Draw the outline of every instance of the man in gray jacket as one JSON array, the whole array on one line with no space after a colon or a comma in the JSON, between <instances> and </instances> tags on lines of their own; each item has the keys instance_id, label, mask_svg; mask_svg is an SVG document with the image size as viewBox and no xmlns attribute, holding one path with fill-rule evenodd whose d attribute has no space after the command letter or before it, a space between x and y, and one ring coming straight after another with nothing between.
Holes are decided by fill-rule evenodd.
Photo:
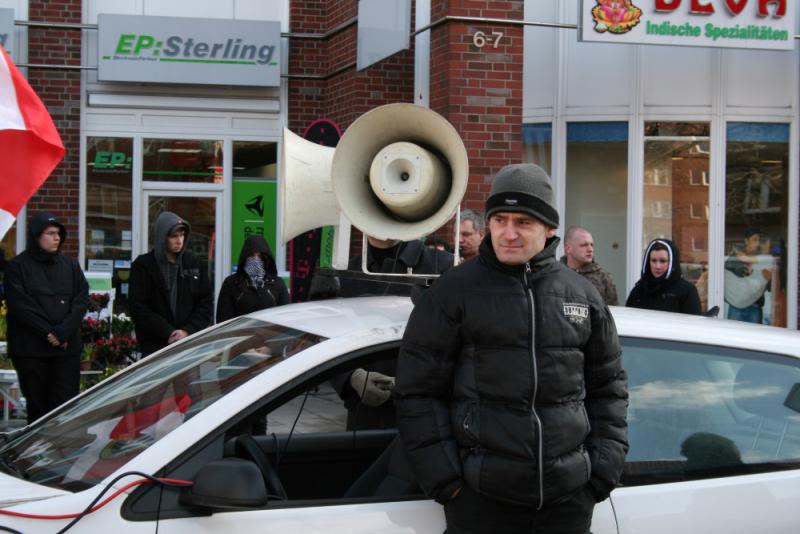
<instances>
[{"instance_id":1,"label":"man in gray jacket","mask_svg":"<svg viewBox=\"0 0 800 534\"><path fill-rule=\"evenodd\" d=\"M583 276L594 285L607 305L618 305L618 299L617 290L612 275L598 264L594 258L594 243L592 235L587 229L579 226L573 226L568 229L564 238L564 255L561 259L567 266Z\"/></svg>"},{"instance_id":2,"label":"man in gray jacket","mask_svg":"<svg viewBox=\"0 0 800 534\"><path fill-rule=\"evenodd\" d=\"M408 458L422 488L444 506L448 533L588 533L595 503L605 499L619 481L627 448L627 387L615 325L606 305L591 283L556 260L558 215L553 205L549 176L536 165L509 165L497 173L486 206L490 232L480 245L479 257L445 273L419 300L408 322L399 359L395 392L399 432Z\"/></svg>"}]
</instances>

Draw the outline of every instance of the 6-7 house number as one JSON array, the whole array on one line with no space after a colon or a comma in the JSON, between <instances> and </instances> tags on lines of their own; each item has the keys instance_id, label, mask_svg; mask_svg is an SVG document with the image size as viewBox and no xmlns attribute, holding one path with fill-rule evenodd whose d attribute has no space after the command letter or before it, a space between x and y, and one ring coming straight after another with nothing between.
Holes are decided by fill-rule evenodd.
<instances>
[{"instance_id":1,"label":"6-7 house number","mask_svg":"<svg viewBox=\"0 0 800 534\"><path fill-rule=\"evenodd\" d=\"M482 31L478 31L473 34L473 42L474 46L480 49L487 45L487 44L491 44L493 48L498 48L500 42L502 37L504 36L503 32L498 32L494 31L488 34Z\"/></svg>"}]
</instances>

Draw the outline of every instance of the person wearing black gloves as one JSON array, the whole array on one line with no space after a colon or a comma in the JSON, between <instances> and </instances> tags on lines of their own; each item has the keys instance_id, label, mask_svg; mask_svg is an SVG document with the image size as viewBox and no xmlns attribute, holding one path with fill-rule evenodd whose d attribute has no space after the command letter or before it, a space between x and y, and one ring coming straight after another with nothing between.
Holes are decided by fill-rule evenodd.
<instances>
[{"instance_id":1,"label":"person wearing black gloves","mask_svg":"<svg viewBox=\"0 0 800 534\"><path fill-rule=\"evenodd\" d=\"M240 254L237 271L224 280L218 297L216 319L217 323L259 310L289 303L288 291L283 281L278 275L275 259L266 240L260 236L254 235L247 238L244 243Z\"/></svg>"},{"instance_id":2,"label":"person wearing black gloves","mask_svg":"<svg viewBox=\"0 0 800 534\"><path fill-rule=\"evenodd\" d=\"M595 286L555 258L559 240L555 235L559 220L548 175L534 164L504 166L494 179L486 205L489 232L480 244L478 257L446 272L419 298L408 321L399 356L394 393L398 427L404 450L422 489L444 507L448 534L479 533L588 533L595 503L606 498L619 481L627 449L627 384L614 320Z\"/></svg>"},{"instance_id":3,"label":"person wearing black gloves","mask_svg":"<svg viewBox=\"0 0 800 534\"><path fill-rule=\"evenodd\" d=\"M679 250L672 241L665 239L654 239L649 243L644 256L641 278L630 293L626 302L627 307L700 315L702 314L700 299L696 287L682 277Z\"/></svg>"},{"instance_id":4,"label":"person wearing black gloves","mask_svg":"<svg viewBox=\"0 0 800 534\"><path fill-rule=\"evenodd\" d=\"M80 335L80 325L89 303L87 282L78 263L60 252L66 238L66 228L50 213L37 213L29 220L27 249L8 262L5 274L5 291L8 308L8 349L19 379L21 390L27 401L27 417L29 424L79 393L80 359L83 347Z\"/></svg>"}]
</instances>

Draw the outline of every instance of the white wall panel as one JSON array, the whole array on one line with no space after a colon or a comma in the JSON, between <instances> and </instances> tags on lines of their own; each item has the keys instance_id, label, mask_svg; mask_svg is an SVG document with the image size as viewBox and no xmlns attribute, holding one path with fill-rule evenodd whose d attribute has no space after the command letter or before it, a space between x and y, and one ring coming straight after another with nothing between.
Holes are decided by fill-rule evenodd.
<instances>
[{"instance_id":1,"label":"white wall panel","mask_svg":"<svg viewBox=\"0 0 800 534\"><path fill-rule=\"evenodd\" d=\"M113 14L136 15L142 14L142 6L143 0L91 0L85 2L87 17L86 23L97 24L97 18L99 14Z\"/></svg>"},{"instance_id":2,"label":"white wall panel","mask_svg":"<svg viewBox=\"0 0 800 534\"><path fill-rule=\"evenodd\" d=\"M672 47L662 46L642 46L643 62L643 102L645 107L652 106L702 106L710 108L712 103L712 79L714 52L707 48Z\"/></svg>"},{"instance_id":3,"label":"white wall panel","mask_svg":"<svg viewBox=\"0 0 800 534\"><path fill-rule=\"evenodd\" d=\"M540 115L552 115L555 104L555 93L557 85L557 66L559 57L557 44L559 30L549 28L526 26L524 30L523 99L523 116ZM539 0L535 2L525 1L525 20L535 22L556 22L558 18L557 2L553 0L547 1Z\"/></svg>"},{"instance_id":4,"label":"white wall panel","mask_svg":"<svg viewBox=\"0 0 800 534\"><path fill-rule=\"evenodd\" d=\"M238 19L261 20L271 20L269 21L289 19L286 10L289 6L285 0L234 0L234 18Z\"/></svg>"},{"instance_id":5,"label":"white wall panel","mask_svg":"<svg viewBox=\"0 0 800 534\"><path fill-rule=\"evenodd\" d=\"M172 0L168 1L160 0L143 0L144 6L144 15L157 16L191 17L202 18L233 18L234 7L233 9L234 0Z\"/></svg>"},{"instance_id":6,"label":"white wall panel","mask_svg":"<svg viewBox=\"0 0 800 534\"><path fill-rule=\"evenodd\" d=\"M565 108L605 107L618 108L629 108L633 98L635 67L635 46L578 42L577 38L567 40L567 79Z\"/></svg>"},{"instance_id":7,"label":"white wall panel","mask_svg":"<svg viewBox=\"0 0 800 534\"><path fill-rule=\"evenodd\" d=\"M727 107L770 108L791 108L794 71L797 67L795 60L796 56L794 52L761 51L751 50L727 50L723 52L724 83L727 96L726 103Z\"/></svg>"}]
</instances>

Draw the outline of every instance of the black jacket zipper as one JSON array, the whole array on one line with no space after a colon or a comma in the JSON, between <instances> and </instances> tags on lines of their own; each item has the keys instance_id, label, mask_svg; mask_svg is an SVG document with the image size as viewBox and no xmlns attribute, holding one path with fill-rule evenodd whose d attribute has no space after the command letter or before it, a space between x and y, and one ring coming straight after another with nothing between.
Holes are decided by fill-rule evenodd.
<instances>
[{"instance_id":1,"label":"black jacket zipper","mask_svg":"<svg viewBox=\"0 0 800 534\"><path fill-rule=\"evenodd\" d=\"M536 319L533 288L529 284L529 277L532 273L529 261L525 266L525 271L523 275L523 280L526 292L528 296L531 324L531 341L532 379L533 387L531 403L531 412L534 418L536 425L536 432L538 444L537 458L538 462L539 488L539 503L536 510L541 510L544 504L543 485L543 456L542 427L540 418L536 412L535 405L536 398L538 391L538 371L535 348L536 326Z\"/></svg>"}]
</instances>

